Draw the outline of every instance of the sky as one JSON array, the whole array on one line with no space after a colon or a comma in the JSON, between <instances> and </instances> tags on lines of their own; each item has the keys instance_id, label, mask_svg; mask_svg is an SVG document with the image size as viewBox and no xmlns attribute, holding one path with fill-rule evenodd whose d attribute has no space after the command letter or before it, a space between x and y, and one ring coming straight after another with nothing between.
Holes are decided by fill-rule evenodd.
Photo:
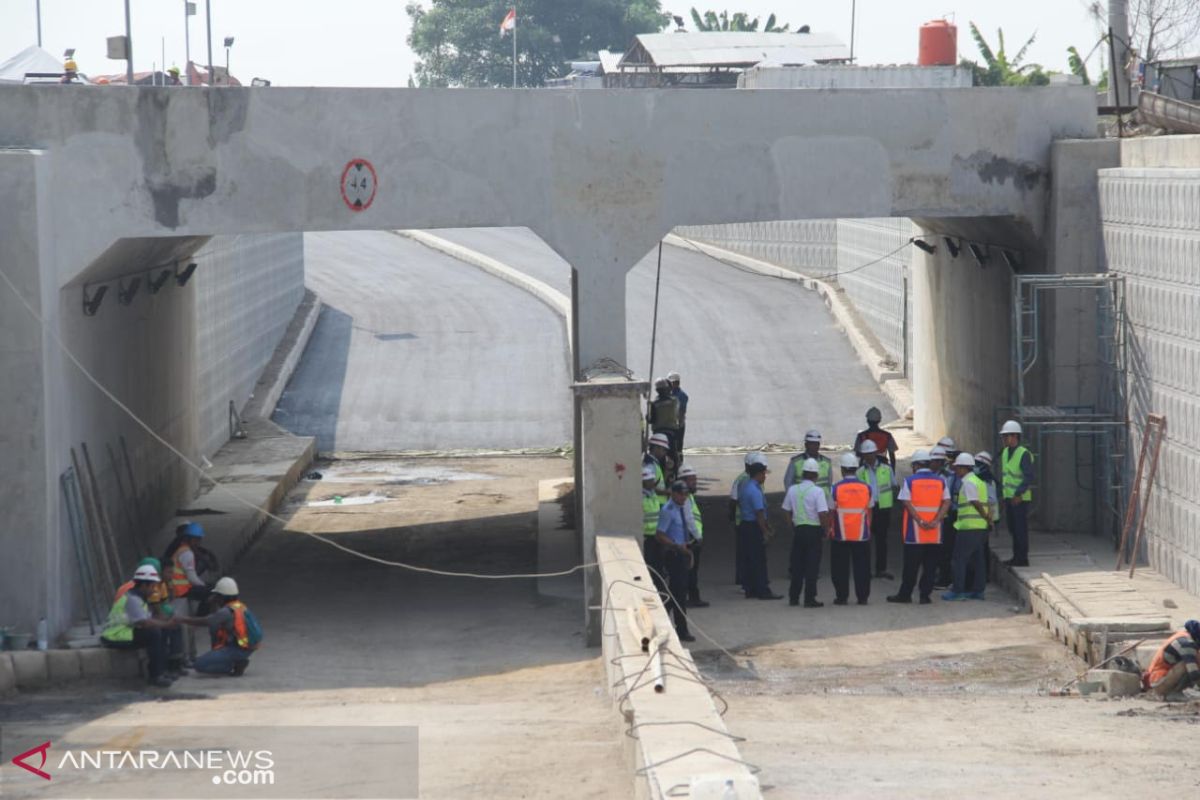
<instances>
[{"instance_id":1,"label":"sky","mask_svg":"<svg viewBox=\"0 0 1200 800\"><path fill-rule=\"evenodd\" d=\"M267 78L276 86L406 86L415 58L407 47L408 21L402 0L210 0L214 64L225 64L224 37L236 37L229 55L232 74L246 83L253 77ZM1089 15L1084 0L857 0L855 54L860 64L915 63L919 28L924 22L945 17L959 24L959 55L978 58L966 24L974 20L994 47L996 28L1004 28L1011 53L1036 30L1037 38L1027 58L1052 70L1067 71L1067 46L1076 45L1085 55L1100 36L1098 25ZM124 72L124 62L107 60L105 37L124 34L124 0L41 0L43 46L56 55L73 46L80 71L92 75ZM130 0L135 71L145 71L164 62L181 66L185 63L184 0ZM734 5L701 7L747 12L764 18L774 11L782 23L809 24L814 31L830 32L850 42L851 0L830 0L803 4L790 0L740 0ZM0 62L37 41L36 0L0 0ZM198 63L206 62L205 0L195 0L199 9L190 26L191 56ZM690 20L690 3L664 0L663 8ZM1088 64L1098 73L1097 55Z\"/></svg>"}]
</instances>

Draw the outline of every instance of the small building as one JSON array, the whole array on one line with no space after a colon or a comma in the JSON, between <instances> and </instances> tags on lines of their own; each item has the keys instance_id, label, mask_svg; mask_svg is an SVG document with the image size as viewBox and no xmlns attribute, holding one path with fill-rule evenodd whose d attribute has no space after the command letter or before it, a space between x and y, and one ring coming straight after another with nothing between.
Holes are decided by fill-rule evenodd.
<instances>
[{"instance_id":1,"label":"small building","mask_svg":"<svg viewBox=\"0 0 1200 800\"><path fill-rule=\"evenodd\" d=\"M764 62L780 66L792 66L816 64L848 64L850 59L849 49L834 35L821 33L694 32L639 34L612 70L605 70L603 78L605 88L735 88L742 72Z\"/></svg>"},{"instance_id":2,"label":"small building","mask_svg":"<svg viewBox=\"0 0 1200 800\"><path fill-rule=\"evenodd\" d=\"M1200 99L1200 56L1187 58L1167 59L1151 62L1144 65L1144 73L1142 77L1142 86L1146 89L1166 97L1187 102L1194 102Z\"/></svg>"}]
</instances>

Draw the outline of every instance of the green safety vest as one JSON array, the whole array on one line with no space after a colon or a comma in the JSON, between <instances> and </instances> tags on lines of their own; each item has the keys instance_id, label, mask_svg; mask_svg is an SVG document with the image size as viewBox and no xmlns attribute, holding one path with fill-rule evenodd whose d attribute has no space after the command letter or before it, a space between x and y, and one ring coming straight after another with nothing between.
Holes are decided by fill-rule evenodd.
<instances>
[{"instance_id":1,"label":"green safety vest","mask_svg":"<svg viewBox=\"0 0 1200 800\"><path fill-rule=\"evenodd\" d=\"M659 496L652 491L648 493L643 489L643 534L647 537L652 537L656 535L659 512L663 504Z\"/></svg>"},{"instance_id":2,"label":"green safety vest","mask_svg":"<svg viewBox=\"0 0 1200 800\"><path fill-rule=\"evenodd\" d=\"M102 634L102 638L112 642L128 642L134 639L134 628L129 624L126 612L126 606L128 598L128 592L120 596L112 606L107 619L105 628Z\"/></svg>"},{"instance_id":3,"label":"green safety vest","mask_svg":"<svg viewBox=\"0 0 1200 800\"><path fill-rule=\"evenodd\" d=\"M1019 445L1011 451L1006 447L1001 454L1001 473L1004 499L1009 499L1015 497L1017 487L1025 480L1021 467L1021 463L1025 454L1030 452L1023 445ZM1032 491L1028 489L1020 496L1023 501L1028 502L1032 501ZM1030 453L1031 465L1034 457Z\"/></svg>"},{"instance_id":4,"label":"green safety vest","mask_svg":"<svg viewBox=\"0 0 1200 800\"><path fill-rule=\"evenodd\" d=\"M890 509L894 503L893 475L890 465L877 460L875 470L879 509ZM868 483L867 478L869 471L867 466L863 465L856 471L856 476L859 480Z\"/></svg>"},{"instance_id":5,"label":"green safety vest","mask_svg":"<svg viewBox=\"0 0 1200 800\"><path fill-rule=\"evenodd\" d=\"M968 473L962 480L962 486L956 499L956 507L957 515L954 524L955 530L985 530L989 527L987 518L981 514L972 502L967 500L964 486L969 482L976 486L980 504L987 508L988 504L988 496L986 484L976 474Z\"/></svg>"},{"instance_id":6,"label":"green safety vest","mask_svg":"<svg viewBox=\"0 0 1200 800\"><path fill-rule=\"evenodd\" d=\"M811 526L818 526L821 524L819 515L815 518L808 518L804 500L814 491L823 491L820 486L810 484L808 487L801 488L797 483L796 502L793 511L793 524L796 526L806 525Z\"/></svg>"},{"instance_id":7,"label":"green safety vest","mask_svg":"<svg viewBox=\"0 0 1200 800\"><path fill-rule=\"evenodd\" d=\"M696 529L696 536L697 540L702 540L703 536L703 525L702 518L698 503L694 495L690 495L688 499Z\"/></svg>"}]
</instances>

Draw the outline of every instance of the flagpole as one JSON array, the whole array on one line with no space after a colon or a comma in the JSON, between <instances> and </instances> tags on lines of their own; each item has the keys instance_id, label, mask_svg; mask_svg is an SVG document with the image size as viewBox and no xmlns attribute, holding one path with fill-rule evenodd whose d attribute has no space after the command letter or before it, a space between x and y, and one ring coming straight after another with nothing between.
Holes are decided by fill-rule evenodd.
<instances>
[{"instance_id":1,"label":"flagpole","mask_svg":"<svg viewBox=\"0 0 1200 800\"><path fill-rule=\"evenodd\" d=\"M513 38L513 69L512 88L517 88L517 37L516 0L514 0L513 9L514 13Z\"/></svg>"}]
</instances>

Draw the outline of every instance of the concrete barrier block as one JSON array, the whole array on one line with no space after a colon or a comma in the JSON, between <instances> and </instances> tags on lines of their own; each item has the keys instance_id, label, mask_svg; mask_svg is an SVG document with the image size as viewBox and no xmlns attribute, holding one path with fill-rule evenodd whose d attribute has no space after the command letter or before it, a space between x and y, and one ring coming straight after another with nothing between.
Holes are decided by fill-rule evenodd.
<instances>
[{"instance_id":1,"label":"concrete barrier block","mask_svg":"<svg viewBox=\"0 0 1200 800\"><path fill-rule=\"evenodd\" d=\"M45 652L30 650L16 651L10 654L16 677L17 689L25 690L47 686L49 679L48 661Z\"/></svg>"},{"instance_id":2,"label":"concrete barrier block","mask_svg":"<svg viewBox=\"0 0 1200 800\"><path fill-rule=\"evenodd\" d=\"M56 650L47 651L46 656L49 681L54 684L78 681L82 676L82 669L78 651L72 650Z\"/></svg>"},{"instance_id":3,"label":"concrete barrier block","mask_svg":"<svg viewBox=\"0 0 1200 800\"><path fill-rule=\"evenodd\" d=\"M0 652L0 697L15 692L17 688L17 684L15 670L10 653L4 652Z\"/></svg>"},{"instance_id":4,"label":"concrete barrier block","mask_svg":"<svg viewBox=\"0 0 1200 800\"><path fill-rule=\"evenodd\" d=\"M117 678L124 678L139 677L141 673L139 655L141 650L109 650L111 663L110 676Z\"/></svg>"},{"instance_id":5,"label":"concrete barrier block","mask_svg":"<svg viewBox=\"0 0 1200 800\"><path fill-rule=\"evenodd\" d=\"M102 647L80 649L78 653L82 678L108 678L113 676L113 667L112 650Z\"/></svg>"},{"instance_id":6,"label":"concrete barrier block","mask_svg":"<svg viewBox=\"0 0 1200 800\"><path fill-rule=\"evenodd\" d=\"M1087 678L1091 681L1097 682L1109 697L1123 697L1137 695L1141 690L1141 676L1126 671L1098 669L1089 671Z\"/></svg>"}]
</instances>

